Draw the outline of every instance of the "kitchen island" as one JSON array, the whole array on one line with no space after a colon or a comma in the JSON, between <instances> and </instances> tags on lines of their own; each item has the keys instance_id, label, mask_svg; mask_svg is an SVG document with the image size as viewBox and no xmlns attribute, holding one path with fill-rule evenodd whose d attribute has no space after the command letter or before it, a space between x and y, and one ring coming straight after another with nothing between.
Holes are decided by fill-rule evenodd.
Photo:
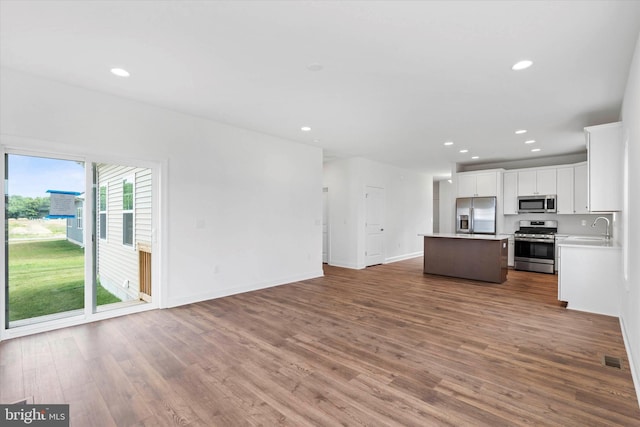
<instances>
[{"instance_id":1,"label":"kitchen island","mask_svg":"<svg viewBox=\"0 0 640 427\"><path fill-rule=\"evenodd\" d=\"M418 234L424 237L424 273L455 277L497 283L506 282L508 266L508 237L503 235L460 234L443 233Z\"/></svg>"}]
</instances>

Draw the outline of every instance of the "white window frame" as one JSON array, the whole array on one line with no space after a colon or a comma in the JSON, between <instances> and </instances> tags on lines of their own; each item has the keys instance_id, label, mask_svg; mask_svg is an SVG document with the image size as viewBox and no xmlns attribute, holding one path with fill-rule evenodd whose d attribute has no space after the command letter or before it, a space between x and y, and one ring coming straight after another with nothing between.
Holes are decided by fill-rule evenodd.
<instances>
[{"instance_id":1,"label":"white window frame","mask_svg":"<svg viewBox=\"0 0 640 427\"><path fill-rule=\"evenodd\" d=\"M136 186L135 175L130 175L122 179L122 239L121 241L123 246L135 249L135 206ZM130 182L133 184L132 191L132 209L124 209L124 186L126 182ZM131 214L132 227L131 236L131 244L125 243L125 214Z\"/></svg>"},{"instance_id":2,"label":"white window frame","mask_svg":"<svg viewBox=\"0 0 640 427\"><path fill-rule=\"evenodd\" d=\"M83 222L84 218L83 211L84 206L82 205L81 205L76 208L76 225L78 230L82 230L83 228Z\"/></svg>"},{"instance_id":3,"label":"white window frame","mask_svg":"<svg viewBox=\"0 0 640 427\"><path fill-rule=\"evenodd\" d=\"M107 241L108 239L108 221L109 199L109 187L108 183L104 183L104 185L99 185L98 190L98 224L98 228L97 233L100 240ZM102 188L105 188L105 203L104 210L102 210L101 201L101 195L100 193ZM104 228L105 232L104 237L101 235L102 219L104 213Z\"/></svg>"}]
</instances>

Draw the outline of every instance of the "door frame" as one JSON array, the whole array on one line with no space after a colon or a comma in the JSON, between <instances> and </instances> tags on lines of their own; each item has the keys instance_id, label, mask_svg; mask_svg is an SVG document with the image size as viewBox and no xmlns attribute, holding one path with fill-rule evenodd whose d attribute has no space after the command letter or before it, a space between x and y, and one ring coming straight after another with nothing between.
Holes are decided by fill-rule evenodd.
<instances>
[{"instance_id":1,"label":"door frame","mask_svg":"<svg viewBox=\"0 0 640 427\"><path fill-rule=\"evenodd\" d=\"M323 194L322 198L323 206L322 205L323 213L322 223L323 231L322 229L323 237L323 249L322 253L324 257L324 251L326 248L326 260L323 258L322 262L325 263L330 264L330 243L331 239L330 226L329 196L329 187L322 187ZM324 244L325 224L326 226L326 247L325 249Z\"/></svg>"},{"instance_id":2,"label":"door frame","mask_svg":"<svg viewBox=\"0 0 640 427\"><path fill-rule=\"evenodd\" d=\"M93 163L108 163L148 168L152 170L152 249L156 262L152 263L152 303L134 305L96 312L93 298L95 230L93 224L95 213L95 197L86 197L92 201L86 205L83 221L85 248L85 305L83 314L9 329L6 326L6 296L7 264L0 277L0 340L23 336L96 321L165 307L165 301L167 293L167 255L163 249L166 248L167 224L164 220L167 216L166 194L168 190L163 183L163 177L167 176L168 161L164 160L153 161L118 157L108 153L89 153L50 142L3 135L0 141L0 154L3 160L0 164L0 176L5 177L5 155L10 154L68 160L84 161L85 165L85 194L94 195L93 174ZM0 198L3 202L3 206L0 210L0 229L5 240L0 247L0 259L6 260L6 241L8 234L5 215L6 183L0 187Z\"/></svg>"}]
</instances>

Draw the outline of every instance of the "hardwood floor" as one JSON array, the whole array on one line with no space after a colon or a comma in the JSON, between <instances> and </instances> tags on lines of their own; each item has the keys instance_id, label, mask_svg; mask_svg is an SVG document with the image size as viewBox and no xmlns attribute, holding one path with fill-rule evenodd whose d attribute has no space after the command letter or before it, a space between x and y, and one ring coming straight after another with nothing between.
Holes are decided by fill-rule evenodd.
<instances>
[{"instance_id":1,"label":"hardwood floor","mask_svg":"<svg viewBox=\"0 0 640 427\"><path fill-rule=\"evenodd\" d=\"M0 343L0 402L7 403L31 395L36 403L70 403L71 426L166 426L304 425L500 426L528 425L553 426L640 426L640 414L617 318L564 310L557 301L556 276L512 271L503 285L423 275L421 258L356 271L325 266L326 277L166 310L158 310L7 341ZM622 369L602 366L604 354L622 358Z\"/></svg>"}]
</instances>

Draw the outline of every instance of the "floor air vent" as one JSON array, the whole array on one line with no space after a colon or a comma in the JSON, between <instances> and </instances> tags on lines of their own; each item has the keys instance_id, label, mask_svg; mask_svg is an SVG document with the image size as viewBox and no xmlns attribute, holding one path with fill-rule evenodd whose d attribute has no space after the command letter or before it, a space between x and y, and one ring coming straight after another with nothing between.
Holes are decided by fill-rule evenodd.
<instances>
[{"instance_id":1,"label":"floor air vent","mask_svg":"<svg viewBox=\"0 0 640 427\"><path fill-rule=\"evenodd\" d=\"M604 366L615 368L617 369L621 369L621 358L605 355L604 354L603 361Z\"/></svg>"}]
</instances>

